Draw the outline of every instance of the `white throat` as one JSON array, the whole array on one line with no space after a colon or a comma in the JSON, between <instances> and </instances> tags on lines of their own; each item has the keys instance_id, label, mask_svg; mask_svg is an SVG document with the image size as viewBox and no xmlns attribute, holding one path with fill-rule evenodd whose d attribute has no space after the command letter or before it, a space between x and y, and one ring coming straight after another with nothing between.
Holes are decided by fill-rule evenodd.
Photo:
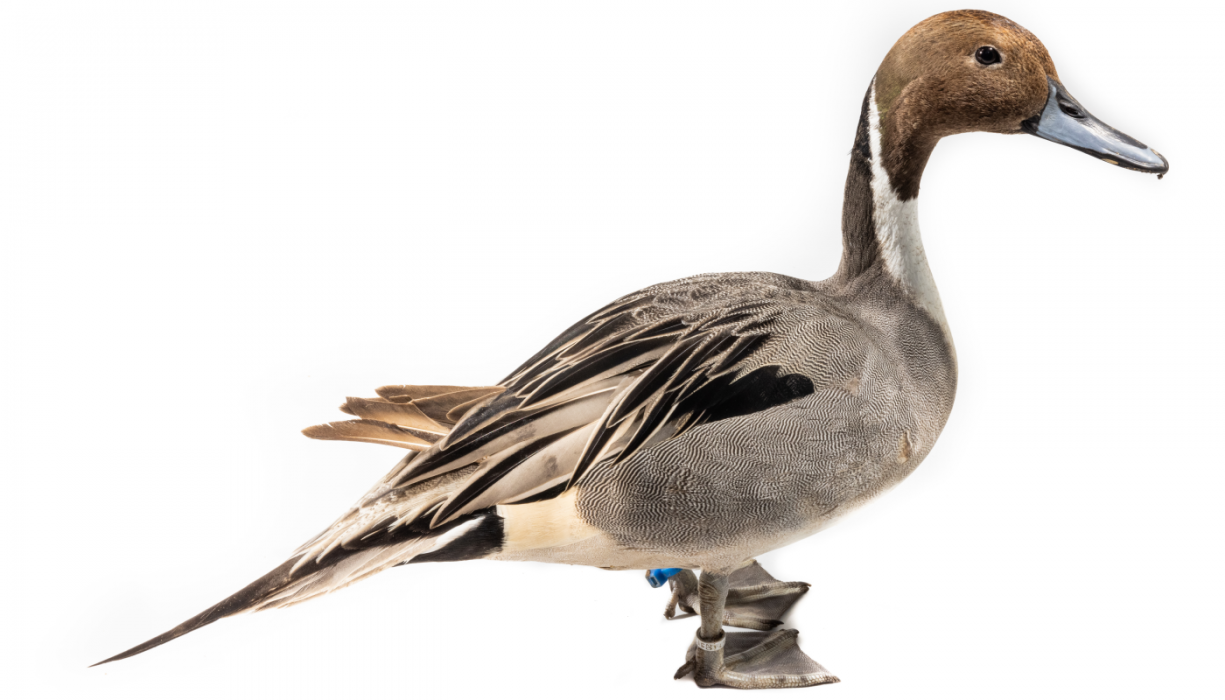
<instances>
[{"instance_id":1,"label":"white throat","mask_svg":"<svg viewBox=\"0 0 1225 700\"><path fill-rule=\"evenodd\" d=\"M881 149L880 119L877 106L874 79L869 98L869 137L870 141L873 202L873 215L877 240L886 271L906 292L916 304L932 316L942 329L951 347L952 339L935 282L928 264L921 239L917 213L917 197L904 202L899 199L882 164Z\"/></svg>"}]
</instances>

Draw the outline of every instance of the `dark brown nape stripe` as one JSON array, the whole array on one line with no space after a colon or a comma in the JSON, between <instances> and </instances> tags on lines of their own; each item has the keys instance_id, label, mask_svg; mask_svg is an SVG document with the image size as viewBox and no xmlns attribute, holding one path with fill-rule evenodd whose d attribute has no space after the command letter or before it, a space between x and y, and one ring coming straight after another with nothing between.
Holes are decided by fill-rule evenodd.
<instances>
[{"instance_id":1,"label":"dark brown nape stripe","mask_svg":"<svg viewBox=\"0 0 1225 700\"><path fill-rule=\"evenodd\" d=\"M903 130L898 124L920 122L919 118L909 116L914 111L911 106L916 100L899 100L884 118L888 122L882 123L881 146L881 163L888 177L895 196L902 201L912 200L918 196L921 180L927 163L939 139L938 135L912 129L903 135Z\"/></svg>"},{"instance_id":2,"label":"dark brown nape stripe","mask_svg":"<svg viewBox=\"0 0 1225 700\"><path fill-rule=\"evenodd\" d=\"M837 276L840 280L847 281L867 271L879 258L879 245L876 237L872 188L871 151L869 131L869 102L873 90L869 87L862 103L861 112L854 143L850 156L850 164L845 187L842 220L843 242L843 253Z\"/></svg>"}]
</instances>

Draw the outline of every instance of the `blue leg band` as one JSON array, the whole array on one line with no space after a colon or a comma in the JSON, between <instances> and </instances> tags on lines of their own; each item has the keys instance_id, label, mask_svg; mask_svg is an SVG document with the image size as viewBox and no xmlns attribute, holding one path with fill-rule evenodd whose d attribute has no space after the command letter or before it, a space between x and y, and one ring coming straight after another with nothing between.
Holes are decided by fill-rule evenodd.
<instances>
[{"instance_id":1,"label":"blue leg band","mask_svg":"<svg viewBox=\"0 0 1225 700\"><path fill-rule=\"evenodd\" d=\"M683 570L680 568L666 568L664 569L653 569L648 571L646 575L647 580L651 587L656 588L663 586L668 580Z\"/></svg>"}]
</instances>

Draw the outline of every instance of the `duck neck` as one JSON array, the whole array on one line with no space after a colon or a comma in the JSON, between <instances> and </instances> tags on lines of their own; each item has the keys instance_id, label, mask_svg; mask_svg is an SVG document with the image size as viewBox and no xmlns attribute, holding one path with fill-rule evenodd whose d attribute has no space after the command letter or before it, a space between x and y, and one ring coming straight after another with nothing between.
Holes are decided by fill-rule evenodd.
<instances>
[{"instance_id":1,"label":"duck neck","mask_svg":"<svg viewBox=\"0 0 1225 700\"><path fill-rule=\"evenodd\" d=\"M887 122L882 131L882 115L878 105L874 80L865 97L857 130L845 189L843 213L843 255L836 279L847 285L862 277L874 278L882 274L916 305L929 314L949 337L948 326L936 286L922 244L917 215L917 197L922 173L937 139L926 139L913 130L905 130Z\"/></svg>"}]
</instances>

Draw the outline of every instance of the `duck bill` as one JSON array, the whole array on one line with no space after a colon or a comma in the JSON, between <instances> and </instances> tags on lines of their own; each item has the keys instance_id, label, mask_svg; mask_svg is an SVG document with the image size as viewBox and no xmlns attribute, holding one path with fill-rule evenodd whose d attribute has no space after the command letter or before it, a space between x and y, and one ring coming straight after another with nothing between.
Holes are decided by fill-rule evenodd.
<instances>
[{"instance_id":1,"label":"duck bill","mask_svg":"<svg viewBox=\"0 0 1225 700\"><path fill-rule=\"evenodd\" d=\"M1041 114L1021 123L1022 131L1056 143L1065 145L1098 158L1113 165L1146 173L1155 173L1160 177L1168 171L1169 163L1163 156L1139 141L1109 126L1089 113L1057 80L1048 77L1049 98Z\"/></svg>"}]
</instances>

